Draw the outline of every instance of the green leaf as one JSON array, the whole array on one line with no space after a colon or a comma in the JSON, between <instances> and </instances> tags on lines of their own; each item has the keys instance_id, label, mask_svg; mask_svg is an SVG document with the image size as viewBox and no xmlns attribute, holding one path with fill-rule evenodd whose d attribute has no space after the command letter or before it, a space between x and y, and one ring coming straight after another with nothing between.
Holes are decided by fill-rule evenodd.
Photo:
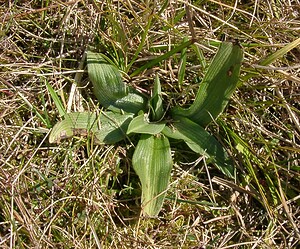
<instances>
[{"instance_id":1,"label":"green leaf","mask_svg":"<svg viewBox=\"0 0 300 249\"><path fill-rule=\"evenodd\" d=\"M133 113L135 114L142 110L143 111L145 111L147 106L147 102L146 98L133 89L129 88L129 92L127 96L124 97L119 99L113 103L107 108L110 110L115 111L122 110L125 112L129 113Z\"/></svg>"},{"instance_id":2,"label":"green leaf","mask_svg":"<svg viewBox=\"0 0 300 249\"><path fill-rule=\"evenodd\" d=\"M227 42L222 42L217 53L210 65L206 74L205 75L203 80L200 85L195 101L188 109L178 108L173 109L173 116L175 120L178 114L179 115L187 117L202 126L206 126L213 120L223 111L235 89L238 81L241 63L243 58L243 52L240 45Z\"/></svg>"},{"instance_id":3,"label":"green leaf","mask_svg":"<svg viewBox=\"0 0 300 249\"><path fill-rule=\"evenodd\" d=\"M154 135L159 133L163 130L165 126L165 122L157 123L150 123L148 120L147 114L141 113L143 114L141 114L133 119L130 123L128 127L127 134L133 133L150 134Z\"/></svg>"},{"instance_id":4,"label":"green leaf","mask_svg":"<svg viewBox=\"0 0 300 249\"><path fill-rule=\"evenodd\" d=\"M152 121L158 121L162 119L164 114L163 104L162 100L161 91L161 87L159 77L157 74L155 80L154 85L154 87L153 91L152 96L149 102L150 107L150 111L151 115L150 114L151 120Z\"/></svg>"},{"instance_id":5,"label":"green leaf","mask_svg":"<svg viewBox=\"0 0 300 249\"><path fill-rule=\"evenodd\" d=\"M150 216L157 216L161 209L166 194L166 190L168 186L172 167L172 161L170 145L168 139L163 135L154 135L142 134L134 153L132 163L135 171L139 177L141 182L142 188L142 209L144 214Z\"/></svg>"},{"instance_id":6,"label":"green leaf","mask_svg":"<svg viewBox=\"0 0 300 249\"><path fill-rule=\"evenodd\" d=\"M127 88L125 84L122 80L122 78L117 68L109 63L99 54L88 51L87 54L87 59L88 71L89 77L92 83L94 88L94 92L100 104L106 108L111 105L116 101L121 98L127 95Z\"/></svg>"},{"instance_id":7,"label":"green leaf","mask_svg":"<svg viewBox=\"0 0 300 249\"><path fill-rule=\"evenodd\" d=\"M84 112L76 112L74 113L69 113L65 115L63 120L57 123L53 128L50 134L49 139L49 143L59 143L63 139L69 138L75 136L88 136L92 138L95 144L112 144L118 142L126 137L126 131L130 122L133 118L133 114L122 114L110 112L101 112L98 116L94 113Z\"/></svg>"},{"instance_id":8,"label":"green leaf","mask_svg":"<svg viewBox=\"0 0 300 249\"><path fill-rule=\"evenodd\" d=\"M191 150L204 156L208 158L221 172L230 178L234 178L234 169L233 164L222 145L215 139L215 137L208 133L204 128L192 121L187 118L183 117L179 117L173 125L173 129L166 126L162 133L169 137L175 139L184 140Z\"/></svg>"},{"instance_id":9,"label":"green leaf","mask_svg":"<svg viewBox=\"0 0 300 249\"><path fill-rule=\"evenodd\" d=\"M123 81L119 71L116 67L108 63L101 54L95 53L88 51L87 54L88 74L94 88L94 92L100 104L104 107L114 111L118 111L121 110L125 112L132 113L138 113L138 111L146 109L146 98L132 88L127 87Z\"/></svg>"}]
</instances>

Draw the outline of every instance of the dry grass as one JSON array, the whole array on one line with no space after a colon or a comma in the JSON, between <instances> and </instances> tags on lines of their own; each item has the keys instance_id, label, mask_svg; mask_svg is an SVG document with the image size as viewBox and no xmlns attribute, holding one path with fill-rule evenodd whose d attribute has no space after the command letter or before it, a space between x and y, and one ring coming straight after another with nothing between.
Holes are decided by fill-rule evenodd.
<instances>
[{"instance_id":1,"label":"dry grass","mask_svg":"<svg viewBox=\"0 0 300 249\"><path fill-rule=\"evenodd\" d=\"M299 38L300 16L300 4L299 0L281 1L214 1L196 1L188 8L193 14L193 23L199 54L189 49L186 77L183 86L178 85L177 75L180 57L174 56L161 65L130 79L128 75L151 58L167 51L171 45L182 41L185 36L191 36L186 17L185 1L136 1L130 0L84 1L6 1L0 5L1 20L0 49L0 140L0 248L295 248L299 244L300 190L300 127L299 123L300 105L300 47L296 47L263 68L255 65L276 51ZM241 77L241 83L226 112L212 125L208 127L223 143L235 160L237 168L236 182L226 179L211 165L206 165L203 159L189 153L186 147L178 144L168 197L158 219L147 219L139 217L139 201L140 191L138 179L130 167L132 150L131 145L124 142L113 146L94 146L83 138L75 138L58 145L48 144L48 136L51 127L61 118L45 84L49 83L59 94L66 110L73 111L95 108L95 101L85 70L84 53L89 46L108 55L124 72L124 79L145 91L150 91L155 71L161 74L164 92L171 103L187 103L192 99L204 66L203 57L207 63L215 51L214 42L219 40L222 34L239 39L245 48L245 57Z\"/></svg>"}]
</instances>

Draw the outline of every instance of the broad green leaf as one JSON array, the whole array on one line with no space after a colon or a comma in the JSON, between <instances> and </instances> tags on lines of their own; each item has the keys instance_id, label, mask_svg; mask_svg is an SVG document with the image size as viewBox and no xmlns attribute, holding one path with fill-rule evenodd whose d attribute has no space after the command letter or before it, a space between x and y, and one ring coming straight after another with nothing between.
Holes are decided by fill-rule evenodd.
<instances>
[{"instance_id":1,"label":"broad green leaf","mask_svg":"<svg viewBox=\"0 0 300 249\"><path fill-rule=\"evenodd\" d=\"M187 117L202 126L206 126L213 120L223 111L235 89L238 81L241 63L243 58L243 52L240 45L228 42L222 42L217 53L210 65L206 74L205 75L203 80L200 85L195 101L188 109L178 108L178 107L173 110L173 116L175 120L178 114L179 115Z\"/></svg>"},{"instance_id":2,"label":"broad green leaf","mask_svg":"<svg viewBox=\"0 0 300 249\"><path fill-rule=\"evenodd\" d=\"M173 129L166 126L162 133L171 138L175 139L184 140L191 150L195 152L205 156L224 174L228 177L234 178L234 169L233 164L222 145L210 134L202 127L189 119L184 117L180 117L177 121L173 123Z\"/></svg>"},{"instance_id":3,"label":"broad green leaf","mask_svg":"<svg viewBox=\"0 0 300 249\"><path fill-rule=\"evenodd\" d=\"M147 101L146 102L146 98L133 89L126 86L126 85L122 80L122 78L117 68L107 62L104 57L99 54L88 51L87 54L88 74L93 84L95 94L100 104L104 107L114 111L119 111L120 109L125 112L132 113L136 113L141 110L145 110Z\"/></svg>"},{"instance_id":4,"label":"broad green leaf","mask_svg":"<svg viewBox=\"0 0 300 249\"><path fill-rule=\"evenodd\" d=\"M153 91L152 96L149 102L150 108L150 113L151 121L158 121L162 119L163 117L164 112L162 100L161 91L161 87L159 77L157 74L155 80L154 84L154 88Z\"/></svg>"},{"instance_id":5,"label":"broad green leaf","mask_svg":"<svg viewBox=\"0 0 300 249\"><path fill-rule=\"evenodd\" d=\"M50 134L49 139L49 143L59 143L63 139L69 138L75 136L89 136L94 139L94 144L112 144L121 140L126 137L126 131L131 120L132 120L133 114L122 114L110 112L101 112L98 116L94 113L84 112L76 112L74 113L69 113L65 115L63 120L57 123L53 128Z\"/></svg>"},{"instance_id":6,"label":"broad green leaf","mask_svg":"<svg viewBox=\"0 0 300 249\"><path fill-rule=\"evenodd\" d=\"M133 167L140 179L142 187L142 209L144 214L150 216L157 216L161 209L166 194L166 190L168 186L172 167L172 161L170 145L168 139L163 135L156 135L142 134L134 153L132 161Z\"/></svg>"},{"instance_id":7,"label":"broad green leaf","mask_svg":"<svg viewBox=\"0 0 300 249\"><path fill-rule=\"evenodd\" d=\"M127 95L127 88L125 84L122 80L122 78L117 68L106 61L99 53L94 53L88 50L87 55L87 59L88 71L89 77L92 83L94 88L94 92L99 102L102 106L107 107L111 105L116 101L121 98Z\"/></svg>"},{"instance_id":8,"label":"broad green leaf","mask_svg":"<svg viewBox=\"0 0 300 249\"><path fill-rule=\"evenodd\" d=\"M127 130L127 134L133 133L150 134L154 135L160 133L163 129L165 126L165 122L156 123L152 123L148 121L148 119L147 114L141 113L143 114L141 114L133 119L130 123Z\"/></svg>"},{"instance_id":9,"label":"broad green leaf","mask_svg":"<svg viewBox=\"0 0 300 249\"><path fill-rule=\"evenodd\" d=\"M180 63L178 71L178 85L180 89L181 89L181 88L183 84L185 73L186 66L187 52L187 48L183 48L185 49L182 49L180 59ZM184 39L185 42L189 40L188 39L186 36Z\"/></svg>"},{"instance_id":10,"label":"broad green leaf","mask_svg":"<svg viewBox=\"0 0 300 249\"><path fill-rule=\"evenodd\" d=\"M137 92L130 88L129 89L130 92L124 97L119 99L113 103L107 108L113 111L123 110L125 112L129 113L133 113L135 114L142 110L143 111L145 111L147 106L147 102L146 98Z\"/></svg>"}]
</instances>

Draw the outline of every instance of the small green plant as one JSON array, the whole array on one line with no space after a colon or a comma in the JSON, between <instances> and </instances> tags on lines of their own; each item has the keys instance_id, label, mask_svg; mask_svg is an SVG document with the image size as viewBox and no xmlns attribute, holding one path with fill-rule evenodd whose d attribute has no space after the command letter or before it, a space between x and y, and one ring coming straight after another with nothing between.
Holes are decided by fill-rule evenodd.
<instances>
[{"instance_id":1,"label":"small green plant","mask_svg":"<svg viewBox=\"0 0 300 249\"><path fill-rule=\"evenodd\" d=\"M142 190L142 210L145 215L152 216L157 216L163 204L169 182L172 166L172 157L169 139L176 139L184 141L191 150L204 156L229 178L234 178L234 165L222 145L209 133L204 128L224 110L237 85L240 68L243 57L243 53L239 44L230 42L222 42L200 85L196 98L189 108L175 107L168 112L164 109L162 94L160 80L158 76L154 79L154 88L151 96L146 97L133 88L126 85L123 81L118 69L112 65L100 54L92 52L87 52L87 61L89 78L93 84L95 94L101 106L107 110L96 113L85 112L68 113L64 115L63 119L54 126L50 135L50 142L54 143L66 138L76 135L88 135L97 144L113 144L134 135L140 136L133 155L132 165L141 182ZM188 41L183 44L182 49L192 44Z\"/></svg>"}]
</instances>

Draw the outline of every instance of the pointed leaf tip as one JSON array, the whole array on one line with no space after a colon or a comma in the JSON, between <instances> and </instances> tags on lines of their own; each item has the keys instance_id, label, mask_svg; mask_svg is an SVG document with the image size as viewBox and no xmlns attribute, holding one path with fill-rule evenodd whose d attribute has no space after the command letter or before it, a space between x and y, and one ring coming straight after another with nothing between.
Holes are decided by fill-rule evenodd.
<instances>
[{"instance_id":1,"label":"pointed leaf tip","mask_svg":"<svg viewBox=\"0 0 300 249\"><path fill-rule=\"evenodd\" d=\"M180 108L174 108L172 113L174 118L178 115L187 117L203 127L207 126L212 121L218 117L224 109L236 88L238 82L240 69L243 57L243 51L239 44L228 42L223 42L220 46L201 83L194 103L188 109Z\"/></svg>"},{"instance_id":2,"label":"pointed leaf tip","mask_svg":"<svg viewBox=\"0 0 300 249\"><path fill-rule=\"evenodd\" d=\"M128 87L123 81L121 75L119 71L115 66L108 63L101 54L88 51L87 54L87 59L88 71L89 77L93 85L95 95L102 106L109 109L113 111L122 111L130 113L137 113L140 109L144 110L146 107L146 98L133 89Z\"/></svg>"},{"instance_id":3,"label":"pointed leaf tip","mask_svg":"<svg viewBox=\"0 0 300 249\"><path fill-rule=\"evenodd\" d=\"M119 70L114 66L108 63L100 54L89 51L87 53L87 61L88 71L89 77L92 83L94 88L94 92L98 100L102 106L107 107L119 99L127 95L127 88L125 84L122 80Z\"/></svg>"}]
</instances>

